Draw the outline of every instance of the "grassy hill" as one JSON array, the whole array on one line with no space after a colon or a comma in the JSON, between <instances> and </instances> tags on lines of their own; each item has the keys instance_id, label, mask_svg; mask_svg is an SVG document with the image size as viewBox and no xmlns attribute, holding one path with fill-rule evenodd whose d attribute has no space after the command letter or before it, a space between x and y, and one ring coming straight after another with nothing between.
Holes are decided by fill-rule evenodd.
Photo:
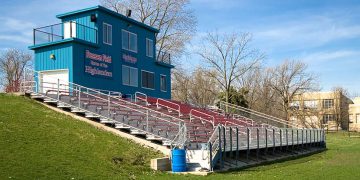
<instances>
[{"instance_id":1,"label":"grassy hill","mask_svg":"<svg viewBox=\"0 0 360 180\"><path fill-rule=\"evenodd\" d=\"M335 133L327 135L327 142L329 150L322 153L298 159L226 173L216 173L205 177L177 175L152 171L149 167L150 158L161 157L161 154L104 131L98 129L84 122L75 120L68 116L53 111L27 98L0 94L0 179L170 179L275 179L360 179L360 138L348 138L346 133Z\"/></svg>"}]
</instances>

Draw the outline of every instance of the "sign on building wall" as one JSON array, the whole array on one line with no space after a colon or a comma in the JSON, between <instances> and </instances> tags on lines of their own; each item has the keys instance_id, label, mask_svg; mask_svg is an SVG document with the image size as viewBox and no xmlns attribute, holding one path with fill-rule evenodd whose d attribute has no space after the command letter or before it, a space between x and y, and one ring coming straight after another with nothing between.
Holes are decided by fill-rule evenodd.
<instances>
[{"instance_id":1,"label":"sign on building wall","mask_svg":"<svg viewBox=\"0 0 360 180\"><path fill-rule=\"evenodd\" d=\"M86 50L85 53L85 73L92 76L96 77L107 78L112 78L113 74L113 70L112 57L108 55L92 52L90 50Z\"/></svg>"},{"instance_id":2,"label":"sign on building wall","mask_svg":"<svg viewBox=\"0 0 360 180\"><path fill-rule=\"evenodd\" d=\"M128 54L123 53L122 56L123 61L128 63L135 64L137 63L137 58L132 56Z\"/></svg>"}]
</instances>

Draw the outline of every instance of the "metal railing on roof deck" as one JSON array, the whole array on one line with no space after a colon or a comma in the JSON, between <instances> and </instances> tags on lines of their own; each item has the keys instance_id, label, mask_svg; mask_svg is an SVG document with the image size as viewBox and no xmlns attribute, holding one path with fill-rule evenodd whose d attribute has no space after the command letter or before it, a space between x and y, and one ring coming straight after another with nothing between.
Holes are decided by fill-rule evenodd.
<instances>
[{"instance_id":1,"label":"metal railing on roof deck","mask_svg":"<svg viewBox=\"0 0 360 180\"><path fill-rule=\"evenodd\" d=\"M36 45L48 43L59 41L64 39L73 38L81 39L82 40L93 43L98 43L98 30L94 28L90 27L77 23L73 21L68 21L70 22L65 22L46 26L33 29L33 45Z\"/></svg>"},{"instance_id":2,"label":"metal railing on roof deck","mask_svg":"<svg viewBox=\"0 0 360 180\"><path fill-rule=\"evenodd\" d=\"M171 57L170 53L159 51L157 56L156 61L171 65Z\"/></svg>"}]
</instances>

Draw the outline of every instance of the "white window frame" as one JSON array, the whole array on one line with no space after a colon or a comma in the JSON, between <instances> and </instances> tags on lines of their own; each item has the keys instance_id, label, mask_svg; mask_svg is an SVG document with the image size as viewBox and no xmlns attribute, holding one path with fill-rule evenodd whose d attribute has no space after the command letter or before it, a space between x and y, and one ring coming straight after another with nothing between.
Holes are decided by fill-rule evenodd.
<instances>
[{"instance_id":1,"label":"white window frame","mask_svg":"<svg viewBox=\"0 0 360 180\"><path fill-rule=\"evenodd\" d=\"M323 108L326 109L330 109L335 107L335 103L334 99L323 99ZM329 106L330 105L332 106Z\"/></svg>"},{"instance_id":2,"label":"white window frame","mask_svg":"<svg viewBox=\"0 0 360 180\"><path fill-rule=\"evenodd\" d=\"M164 92L168 92L167 91L167 76L163 74L160 74L160 91ZM161 85L161 77L165 77L165 88L166 90L162 90Z\"/></svg>"},{"instance_id":3,"label":"white window frame","mask_svg":"<svg viewBox=\"0 0 360 180\"><path fill-rule=\"evenodd\" d=\"M300 101L293 101L292 102L291 101L289 105L291 108L300 109Z\"/></svg>"},{"instance_id":4,"label":"white window frame","mask_svg":"<svg viewBox=\"0 0 360 180\"><path fill-rule=\"evenodd\" d=\"M146 56L149 57L153 58L154 56L154 43L152 39L146 38ZM151 47L148 46L148 41L151 42L152 47L151 45L152 51L148 51L148 49ZM151 54L148 54L148 52L151 52Z\"/></svg>"},{"instance_id":5,"label":"white window frame","mask_svg":"<svg viewBox=\"0 0 360 180\"><path fill-rule=\"evenodd\" d=\"M318 107L318 101L314 100L304 100L304 109L317 109Z\"/></svg>"},{"instance_id":6,"label":"white window frame","mask_svg":"<svg viewBox=\"0 0 360 180\"><path fill-rule=\"evenodd\" d=\"M155 90L155 72L148 71L144 70L141 70L141 87L145 89L154 90ZM150 88L146 87L143 86L143 73L142 72L152 73L154 76L153 75L154 79L154 83L153 81L154 85L154 88Z\"/></svg>"},{"instance_id":7,"label":"white window frame","mask_svg":"<svg viewBox=\"0 0 360 180\"><path fill-rule=\"evenodd\" d=\"M356 113L355 115L351 114L349 114L349 121L350 123L354 123L356 120ZM355 116L355 120L354 122L354 118Z\"/></svg>"},{"instance_id":8,"label":"white window frame","mask_svg":"<svg viewBox=\"0 0 360 180\"><path fill-rule=\"evenodd\" d=\"M104 22L103 21L103 43L108 45L112 45L112 29L113 31L112 26L113 25ZM107 26L111 28L111 33L110 31L111 37L110 39L108 39L110 37L106 37L105 39L105 32L104 34L105 30L105 28L104 27ZM110 40L110 42L106 42L105 40L106 38L106 40ZM108 33L107 31L107 35L110 35ZM107 29L108 31L108 28Z\"/></svg>"},{"instance_id":9,"label":"white window frame","mask_svg":"<svg viewBox=\"0 0 360 180\"><path fill-rule=\"evenodd\" d=\"M130 84L132 83L130 83L131 81L130 79L129 84L124 84L123 81L123 76L121 80L122 81L122 85L124 85L134 87L138 87L138 82L136 86ZM136 69L138 73L138 68L133 67L124 65L122 65L122 67L126 67L130 69ZM129 77L131 80L130 74L131 74L129 69Z\"/></svg>"},{"instance_id":10,"label":"white window frame","mask_svg":"<svg viewBox=\"0 0 360 180\"><path fill-rule=\"evenodd\" d=\"M324 113L323 118L324 123L326 123L331 122L335 120L334 114L325 114ZM330 121L330 117L332 117L331 119Z\"/></svg>"},{"instance_id":11,"label":"white window frame","mask_svg":"<svg viewBox=\"0 0 360 180\"><path fill-rule=\"evenodd\" d=\"M135 33L133 33L129 31L122 29L122 33L124 30L124 32L135 35L136 39L136 50L131 50L130 47L130 37L128 34L128 47L123 47L122 41L121 43L122 49L136 53L138 52L138 41L137 34ZM120 34L123 35L123 33Z\"/></svg>"}]
</instances>

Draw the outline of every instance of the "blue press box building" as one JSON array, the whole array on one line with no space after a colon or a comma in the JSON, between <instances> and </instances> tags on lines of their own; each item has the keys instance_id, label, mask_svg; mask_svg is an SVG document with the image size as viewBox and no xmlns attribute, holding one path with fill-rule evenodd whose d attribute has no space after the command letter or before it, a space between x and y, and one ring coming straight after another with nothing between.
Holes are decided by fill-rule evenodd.
<instances>
[{"instance_id":1,"label":"blue press box building","mask_svg":"<svg viewBox=\"0 0 360 180\"><path fill-rule=\"evenodd\" d=\"M171 97L171 70L174 66L170 63L170 54L164 53L157 54L155 43L157 34L159 30L134 20L127 16L122 15L101 6L97 6L89 8L75 11L58 15L55 17L61 19L61 23L34 29L34 34L33 45L28 48L35 51L35 71L41 72L41 76L37 81L53 82L55 78L63 82L69 82L92 88L121 92L123 94L133 94L136 92L142 92L149 96L170 99Z\"/></svg>"}]
</instances>

